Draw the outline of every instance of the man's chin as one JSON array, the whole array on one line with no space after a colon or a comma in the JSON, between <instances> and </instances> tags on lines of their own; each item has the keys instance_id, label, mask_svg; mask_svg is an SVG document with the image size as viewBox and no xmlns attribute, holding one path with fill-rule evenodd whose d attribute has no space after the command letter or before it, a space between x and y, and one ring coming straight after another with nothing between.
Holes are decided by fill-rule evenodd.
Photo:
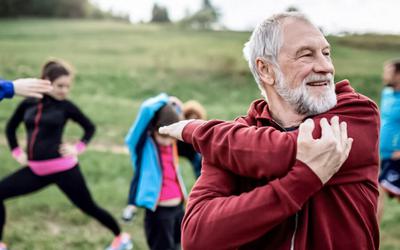
<instances>
[{"instance_id":1,"label":"man's chin","mask_svg":"<svg viewBox=\"0 0 400 250\"><path fill-rule=\"evenodd\" d=\"M317 115L323 113L324 113L335 107L337 102L336 99L325 99L321 100L314 102L313 102L312 106L311 104L309 110L308 115Z\"/></svg>"}]
</instances>

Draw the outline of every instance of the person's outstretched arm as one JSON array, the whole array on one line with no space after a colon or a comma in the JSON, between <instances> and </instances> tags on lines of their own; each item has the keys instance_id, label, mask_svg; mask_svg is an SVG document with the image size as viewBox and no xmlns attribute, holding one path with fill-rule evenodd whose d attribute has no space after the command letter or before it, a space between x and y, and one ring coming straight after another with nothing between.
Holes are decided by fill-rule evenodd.
<instances>
[{"instance_id":1,"label":"person's outstretched arm","mask_svg":"<svg viewBox=\"0 0 400 250\"><path fill-rule=\"evenodd\" d=\"M41 79L33 78L20 78L22 79L17 79L13 81L9 81L0 79L0 102L4 98L11 98L15 95L21 95L19 96L29 97L42 98L44 93L51 92L52 88L50 81Z\"/></svg>"},{"instance_id":2,"label":"person's outstretched arm","mask_svg":"<svg viewBox=\"0 0 400 250\"><path fill-rule=\"evenodd\" d=\"M296 142L298 131L288 132L282 132L272 127L261 127L249 126L241 122L207 121L194 120L190 122L184 121L159 130L188 143L192 143L195 149L203 155L209 162L239 175L254 178L274 178L284 176L294 164L297 147ZM351 91L347 96L340 98L336 107L325 113L312 117L316 124L324 117L330 119L335 115L339 115L341 121L346 121L349 128L349 133L356 141L354 153L351 154L351 162L357 164L351 164L351 170L355 173L354 168L364 166L371 165L371 156L359 154L369 148L372 153L377 143L379 131L379 113L375 104L368 99ZM318 125L313 134L316 139L322 134Z\"/></svg>"}]
</instances>

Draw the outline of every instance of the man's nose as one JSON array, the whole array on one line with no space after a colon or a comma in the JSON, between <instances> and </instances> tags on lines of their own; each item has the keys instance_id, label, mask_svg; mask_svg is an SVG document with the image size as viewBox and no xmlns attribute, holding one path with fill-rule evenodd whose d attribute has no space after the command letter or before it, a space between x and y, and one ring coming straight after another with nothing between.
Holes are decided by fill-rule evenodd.
<instances>
[{"instance_id":1,"label":"man's nose","mask_svg":"<svg viewBox=\"0 0 400 250\"><path fill-rule=\"evenodd\" d=\"M334 67L332 63L331 58L321 54L322 55L318 56L317 60L314 65L314 71L317 73L334 73Z\"/></svg>"}]
</instances>

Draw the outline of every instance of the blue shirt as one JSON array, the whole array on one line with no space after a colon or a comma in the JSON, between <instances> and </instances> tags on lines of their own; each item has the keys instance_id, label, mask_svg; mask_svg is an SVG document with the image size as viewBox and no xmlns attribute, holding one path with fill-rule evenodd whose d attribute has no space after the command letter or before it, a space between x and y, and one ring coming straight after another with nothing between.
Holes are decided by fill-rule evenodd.
<instances>
[{"instance_id":1,"label":"blue shirt","mask_svg":"<svg viewBox=\"0 0 400 250\"><path fill-rule=\"evenodd\" d=\"M381 126L380 147L381 159L390 159L393 152L399 150L400 150L400 91L396 91L390 87L385 87L382 92L381 99Z\"/></svg>"}]
</instances>

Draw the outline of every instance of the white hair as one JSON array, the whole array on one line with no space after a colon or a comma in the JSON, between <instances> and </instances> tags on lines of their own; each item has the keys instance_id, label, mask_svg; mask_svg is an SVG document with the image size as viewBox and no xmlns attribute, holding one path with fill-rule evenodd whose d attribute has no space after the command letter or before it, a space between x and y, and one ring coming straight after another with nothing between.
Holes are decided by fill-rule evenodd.
<instances>
[{"instance_id":1,"label":"white hair","mask_svg":"<svg viewBox=\"0 0 400 250\"><path fill-rule=\"evenodd\" d=\"M298 12L284 12L286 13L277 14L265 20L256 26L248 42L245 43L243 51L245 59L248 61L249 67L257 84L260 89L263 96L266 97L265 91L262 85L259 73L257 69L256 62L257 58L263 58L267 62L273 65L274 71L279 70L279 67L277 61L279 51L282 46L283 42L283 38L281 28L282 21L287 18L295 18L306 22L312 24L304 15Z\"/></svg>"}]
</instances>

